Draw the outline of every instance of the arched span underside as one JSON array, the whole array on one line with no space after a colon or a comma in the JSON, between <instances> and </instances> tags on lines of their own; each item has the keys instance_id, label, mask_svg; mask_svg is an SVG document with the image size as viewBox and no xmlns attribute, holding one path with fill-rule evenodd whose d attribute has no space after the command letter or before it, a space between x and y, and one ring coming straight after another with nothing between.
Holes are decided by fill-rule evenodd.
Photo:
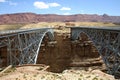
<instances>
[{"instance_id":1,"label":"arched span underside","mask_svg":"<svg viewBox=\"0 0 120 80\"><path fill-rule=\"evenodd\" d=\"M43 39L46 34L48 35L49 39L50 40L54 40L54 34L53 29L49 28L42 28L38 29L34 29L22 30L10 31L11 33L6 34L6 33L2 36L0 36L0 46L5 46L3 45L7 46L7 59L8 57L7 62L8 60L7 64L10 65L10 64L13 65L31 64L36 64L37 59L39 51L40 51L40 47Z\"/></svg>"},{"instance_id":2,"label":"arched span underside","mask_svg":"<svg viewBox=\"0 0 120 80\"><path fill-rule=\"evenodd\" d=\"M47 30L43 35L40 40L37 51L34 64L36 64L38 56L40 49L41 44L43 40L43 39L45 36L47 34L49 38L49 40L52 40L50 41L54 40L54 34L52 30Z\"/></svg>"},{"instance_id":3,"label":"arched span underside","mask_svg":"<svg viewBox=\"0 0 120 80\"><path fill-rule=\"evenodd\" d=\"M91 42L92 40L97 49L104 62L105 63L108 70L108 74L109 73L116 76L120 76L120 31L118 30L110 30L104 29L106 30L102 29L88 28L71 28L71 36L72 40L77 40L80 36L81 33L85 33L89 38L90 40L91 38Z\"/></svg>"},{"instance_id":4,"label":"arched span underside","mask_svg":"<svg viewBox=\"0 0 120 80\"><path fill-rule=\"evenodd\" d=\"M24 53L21 55L19 55L23 58L21 59L20 57L21 61L19 64L21 65L22 64L36 64L38 55L40 50L41 42L42 44L43 39L45 36L47 34L49 38L49 40L54 40L54 34L52 29L46 29L46 30L42 32L43 31L37 32L39 33L36 32L31 34L30 36L33 36L30 38L31 37L27 38L32 41L30 42L33 44L27 46L31 46L29 47L28 48L28 52L25 52L25 54L26 54L28 55L24 55ZM27 50L27 49L26 48L26 50Z\"/></svg>"}]
</instances>

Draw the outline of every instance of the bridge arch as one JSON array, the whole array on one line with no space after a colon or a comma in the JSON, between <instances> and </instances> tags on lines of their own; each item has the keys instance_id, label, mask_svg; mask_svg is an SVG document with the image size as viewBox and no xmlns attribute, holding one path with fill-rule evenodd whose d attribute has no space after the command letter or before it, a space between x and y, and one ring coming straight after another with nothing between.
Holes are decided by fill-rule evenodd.
<instances>
[{"instance_id":1,"label":"bridge arch","mask_svg":"<svg viewBox=\"0 0 120 80\"><path fill-rule=\"evenodd\" d=\"M54 40L54 33L52 29L48 29L48 30L44 32L39 42L37 52L36 50L36 55L34 64L36 64L38 56L40 50L41 44L46 34L47 36L48 34L48 37L50 41Z\"/></svg>"},{"instance_id":2,"label":"bridge arch","mask_svg":"<svg viewBox=\"0 0 120 80\"><path fill-rule=\"evenodd\" d=\"M91 42L92 40L93 45L95 46L98 51L100 56L102 57L101 53L100 53L99 49L96 44L96 42L88 35L90 34L83 32L85 31L81 31L73 35L77 35L73 37L72 36L72 40L76 40L80 39L82 34L85 34L83 35L87 36L87 37Z\"/></svg>"},{"instance_id":3,"label":"bridge arch","mask_svg":"<svg viewBox=\"0 0 120 80\"><path fill-rule=\"evenodd\" d=\"M98 53L106 65L107 69L109 69L109 65L110 66L106 60L107 60L106 57L107 57L105 53L106 52L109 50L109 54L110 52L111 54L116 52L114 51L113 51L110 49L108 48L107 50L107 47L100 43L97 43L99 42L93 39L95 38L91 38L91 35L90 34L83 31L79 31L81 32L77 33L76 39L77 39L81 38L81 34L85 34L88 38L91 42L92 40L92 43L95 47L97 49ZM109 63L110 63L110 62L109 61ZM113 65L112 64L112 66L113 66Z\"/></svg>"},{"instance_id":4,"label":"bridge arch","mask_svg":"<svg viewBox=\"0 0 120 80\"><path fill-rule=\"evenodd\" d=\"M46 34L47 34L50 40L54 40L54 33L52 28L34 28L36 29L32 28L34 29L17 30L13 30L4 32L1 32L0 41L0 47L2 46L6 46L6 51L7 55L8 55L6 59L7 59L7 65L16 65L31 64L36 64L37 56L38 58L38 52L39 54L41 44L43 39Z\"/></svg>"}]
</instances>

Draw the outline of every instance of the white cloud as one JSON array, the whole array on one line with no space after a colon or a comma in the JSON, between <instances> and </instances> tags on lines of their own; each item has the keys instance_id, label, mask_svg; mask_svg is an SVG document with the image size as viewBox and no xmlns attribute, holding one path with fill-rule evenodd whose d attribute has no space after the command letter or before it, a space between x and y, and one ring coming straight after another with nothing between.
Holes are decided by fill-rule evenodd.
<instances>
[{"instance_id":1,"label":"white cloud","mask_svg":"<svg viewBox=\"0 0 120 80\"><path fill-rule=\"evenodd\" d=\"M16 3L11 1L1 0L0 1L0 2L4 2L10 4L8 5L12 5L16 6L18 4Z\"/></svg>"},{"instance_id":2,"label":"white cloud","mask_svg":"<svg viewBox=\"0 0 120 80\"><path fill-rule=\"evenodd\" d=\"M0 0L0 2L6 2L6 0Z\"/></svg>"},{"instance_id":3,"label":"white cloud","mask_svg":"<svg viewBox=\"0 0 120 80\"><path fill-rule=\"evenodd\" d=\"M35 3L34 1L34 6L37 8L41 9L45 9L49 8L49 5L45 4L47 3L37 1Z\"/></svg>"},{"instance_id":4,"label":"white cloud","mask_svg":"<svg viewBox=\"0 0 120 80\"><path fill-rule=\"evenodd\" d=\"M62 6L60 4L53 2L55 3L47 3L39 1L36 1L36 3L35 1L33 5L37 8L40 9L47 9L51 7L55 7Z\"/></svg>"},{"instance_id":5,"label":"white cloud","mask_svg":"<svg viewBox=\"0 0 120 80\"><path fill-rule=\"evenodd\" d=\"M57 7L61 5L57 3L56 3L49 3L47 4L51 7Z\"/></svg>"},{"instance_id":6,"label":"white cloud","mask_svg":"<svg viewBox=\"0 0 120 80\"><path fill-rule=\"evenodd\" d=\"M17 3L9 1L9 5L11 5L16 6L17 4Z\"/></svg>"},{"instance_id":7,"label":"white cloud","mask_svg":"<svg viewBox=\"0 0 120 80\"><path fill-rule=\"evenodd\" d=\"M71 8L67 7L63 7L59 10L71 10Z\"/></svg>"},{"instance_id":8,"label":"white cloud","mask_svg":"<svg viewBox=\"0 0 120 80\"><path fill-rule=\"evenodd\" d=\"M64 13L62 14L64 15L70 15L70 13L68 12Z\"/></svg>"}]
</instances>

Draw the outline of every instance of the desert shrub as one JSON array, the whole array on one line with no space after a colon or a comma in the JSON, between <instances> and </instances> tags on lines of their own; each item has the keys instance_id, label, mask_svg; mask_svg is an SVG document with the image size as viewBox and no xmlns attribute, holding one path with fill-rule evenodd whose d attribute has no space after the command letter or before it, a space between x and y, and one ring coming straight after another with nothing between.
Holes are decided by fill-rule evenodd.
<instances>
[{"instance_id":1,"label":"desert shrub","mask_svg":"<svg viewBox=\"0 0 120 80\"><path fill-rule=\"evenodd\" d=\"M116 23L114 23L112 24L119 25L120 25L120 22Z\"/></svg>"}]
</instances>

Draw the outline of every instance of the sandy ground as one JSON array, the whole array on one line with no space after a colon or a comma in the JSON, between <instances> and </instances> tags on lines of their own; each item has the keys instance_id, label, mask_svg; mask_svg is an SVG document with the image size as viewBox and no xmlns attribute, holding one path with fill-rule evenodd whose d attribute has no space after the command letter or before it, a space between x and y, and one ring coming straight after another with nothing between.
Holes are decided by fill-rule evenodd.
<instances>
[{"instance_id":1,"label":"sandy ground","mask_svg":"<svg viewBox=\"0 0 120 80\"><path fill-rule=\"evenodd\" d=\"M57 73L49 72L45 70L44 69L46 68L39 66L21 66L23 67L19 67L11 69L11 71L8 71L0 75L0 80L115 80L113 76L107 74L102 72L99 70L91 70L87 71L81 70L75 70L69 69L71 70L65 70L61 73Z\"/></svg>"}]
</instances>

